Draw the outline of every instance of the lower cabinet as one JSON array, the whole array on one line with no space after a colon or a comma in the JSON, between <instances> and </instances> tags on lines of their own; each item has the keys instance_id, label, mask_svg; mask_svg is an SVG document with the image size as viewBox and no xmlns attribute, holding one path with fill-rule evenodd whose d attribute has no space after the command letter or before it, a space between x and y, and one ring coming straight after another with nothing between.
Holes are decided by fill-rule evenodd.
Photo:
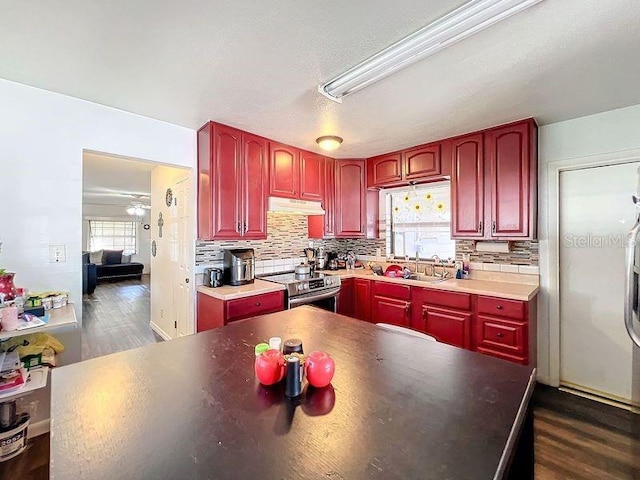
<instances>
[{"instance_id":1,"label":"lower cabinet","mask_svg":"<svg viewBox=\"0 0 640 480\"><path fill-rule=\"evenodd\" d=\"M373 281L373 287L371 309L371 319L372 323L386 323L406 327L411 327L411 287L404 285L377 281Z\"/></svg>"},{"instance_id":2,"label":"lower cabinet","mask_svg":"<svg viewBox=\"0 0 640 480\"><path fill-rule=\"evenodd\" d=\"M356 278L342 280L338 313L374 323L386 323L411 328L435 337L439 342L493 356L506 360L526 365L536 365L536 300L529 302L418 287L382 281Z\"/></svg>"},{"instance_id":3,"label":"lower cabinet","mask_svg":"<svg viewBox=\"0 0 640 480\"><path fill-rule=\"evenodd\" d=\"M365 321L371 321L371 280L356 278L354 281L354 292L353 315L356 318Z\"/></svg>"},{"instance_id":4,"label":"lower cabinet","mask_svg":"<svg viewBox=\"0 0 640 480\"><path fill-rule=\"evenodd\" d=\"M341 282L340 292L337 307L337 313L350 317L354 316L353 310L354 300L354 280L352 277L347 279L343 279Z\"/></svg>"},{"instance_id":5,"label":"lower cabinet","mask_svg":"<svg viewBox=\"0 0 640 480\"><path fill-rule=\"evenodd\" d=\"M440 342L466 349L470 349L471 345L471 325L472 313L468 312L442 308L427 305L423 305L421 314L424 322L424 332L434 337Z\"/></svg>"},{"instance_id":6,"label":"lower cabinet","mask_svg":"<svg viewBox=\"0 0 640 480\"><path fill-rule=\"evenodd\" d=\"M223 300L198 292L197 309L197 333L215 328L221 327L231 322L254 316L281 311L284 310L284 291L279 291L230 300Z\"/></svg>"}]
</instances>

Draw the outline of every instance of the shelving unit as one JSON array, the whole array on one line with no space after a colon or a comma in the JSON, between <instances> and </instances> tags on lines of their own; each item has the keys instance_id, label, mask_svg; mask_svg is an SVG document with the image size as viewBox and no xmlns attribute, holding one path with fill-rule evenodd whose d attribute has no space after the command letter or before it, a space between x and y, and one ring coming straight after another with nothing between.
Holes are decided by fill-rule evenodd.
<instances>
[{"instance_id":1,"label":"shelving unit","mask_svg":"<svg viewBox=\"0 0 640 480\"><path fill-rule=\"evenodd\" d=\"M20 330L5 332L0 330L0 340L6 340L10 338L21 336L34 333L43 332L59 329L68 328L77 328L77 321L73 304L69 303L67 306L57 309L51 309L46 312L50 314L49 321L44 325L37 327Z\"/></svg>"},{"instance_id":2,"label":"shelving unit","mask_svg":"<svg viewBox=\"0 0 640 480\"><path fill-rule=\"evenodd\" d=\"M0 403L10 401L46 386L48 377L49 367L39 367L31 369L26 383L20 387L9 391L0 393Z\"/></svg>"}]
</instances>

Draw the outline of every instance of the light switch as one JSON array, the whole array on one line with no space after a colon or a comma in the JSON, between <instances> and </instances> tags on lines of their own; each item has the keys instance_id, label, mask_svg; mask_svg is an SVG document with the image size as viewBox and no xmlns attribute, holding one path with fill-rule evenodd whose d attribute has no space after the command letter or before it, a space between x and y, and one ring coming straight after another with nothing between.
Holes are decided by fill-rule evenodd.
<instances>
[{"instance_id":1,"label":"light switch","mask_svg":"<svg viewBox=\"0 0 640 480\"><path fill-rule=\"evenodd\" d=\"M61 263L66 262L66 249L65 245L49 245L49 253L50 263Z\"/></svg>"}]
</instances>

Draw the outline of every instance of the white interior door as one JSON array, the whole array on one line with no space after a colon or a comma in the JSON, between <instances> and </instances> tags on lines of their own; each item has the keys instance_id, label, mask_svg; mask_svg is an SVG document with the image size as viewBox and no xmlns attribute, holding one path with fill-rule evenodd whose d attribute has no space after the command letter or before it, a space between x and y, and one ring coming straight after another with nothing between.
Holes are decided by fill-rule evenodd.
<instances>
[{"instance_id":1,"label":"white interior door","mask_svg":"<svg viewBox=\"0 0 640 480\"><path fill-rule=\"evenodd\" d=\"M634 347L626 332L623 321L625 240L628 231L634 224L636 211L630 199L636 188L638 163L625 164L564 171L560 175L560 383L611 399L631 403L632 391Z\"/></svg>"},{"instance_id":2,"label":"white interior door","mask_svg":"<svg viewBox=\"0 0 640 480\"><path fill-rule=\"evenodd\" d=\"M194 333L193 310L193 300L194 295L193 286L192 252L193 244L191 218L190 214L191 208L191 179L184 179L174 186L174 202L173 213L176 239L175 248L174 284L175 314L177 321L177 337Z\"/></svg>"}]
</instances>

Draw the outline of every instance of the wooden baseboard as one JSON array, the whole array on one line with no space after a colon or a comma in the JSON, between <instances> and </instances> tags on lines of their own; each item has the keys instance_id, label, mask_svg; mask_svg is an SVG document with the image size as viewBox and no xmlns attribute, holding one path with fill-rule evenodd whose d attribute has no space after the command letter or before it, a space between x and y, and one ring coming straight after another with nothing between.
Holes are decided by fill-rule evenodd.
<instances>
[{"instance_id":1,"label":"wooden baseboard","mask_svg":"<svg viewBox=\"0 0 640 480\"><path fill-rule=\"evenodd\" d=\"M150 326L152 330L165 340L171 340L171 337L165 333L162 329L153 322L150 322Z\"/></svg>"},{"instance_id":2,"label":"wooden baseboard","mask_svg":"<svg viewBox=\"0 0 640 480\"><path fill-rule=\"evenodd\" d=\"M46 419L41 421L33 423L29 425L27 434L27 438L32 438L48 433L50 430L50 419Z\"/></svg>"},{"instance_id":3,"label":"wooden baseboard","mask_svg":"<svg viewBox=\"0 0 640 480\"><path fill-rule=\"evenodd\" d=\"M584 398L602 403L608 405L637 413L637 409L634 409L633 406L621 399L608 397L603 395L600 395L594 391L584 388L576 388L569 384L564 384L559 387L559 390L579 396Z\"/></svg>"}]
</instances>

